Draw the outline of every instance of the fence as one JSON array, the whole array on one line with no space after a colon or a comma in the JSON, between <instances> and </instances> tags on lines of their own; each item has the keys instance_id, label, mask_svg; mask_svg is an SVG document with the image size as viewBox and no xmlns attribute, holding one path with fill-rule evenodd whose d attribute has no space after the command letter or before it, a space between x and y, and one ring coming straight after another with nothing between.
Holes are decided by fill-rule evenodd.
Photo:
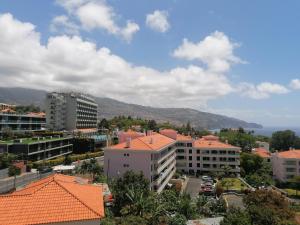
<instances>
[{"instance_id":1,"label":"fence","mask_svg":"<svg viewBox=\"0 0 300 225\"><path fill-rule=\"evenodd\" d=\"M0 193L6 193L12 190L16 187L21 187L26 185L32 182L33 181L38 180L52 174L52 172L43 174L35 173L26 173L19 176L14 177L10 177L5 179L0 180Z\"/></svg>"}]
</instances>

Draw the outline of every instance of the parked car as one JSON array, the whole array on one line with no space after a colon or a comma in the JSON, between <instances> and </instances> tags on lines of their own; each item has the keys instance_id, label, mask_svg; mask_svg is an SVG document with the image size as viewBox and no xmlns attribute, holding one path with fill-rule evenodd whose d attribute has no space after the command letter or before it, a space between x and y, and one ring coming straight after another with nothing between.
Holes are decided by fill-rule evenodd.
<instances>
[{"instance_id":1,"label":"parked car","mask_svg":"<svg viewBox=\"0 0 300 225\"><path fill-rule=\"evenodd\" d=\"M202 180L205 181L212 180L212 178L208 176L202 176Z\"/></svg>"}]
</instances>

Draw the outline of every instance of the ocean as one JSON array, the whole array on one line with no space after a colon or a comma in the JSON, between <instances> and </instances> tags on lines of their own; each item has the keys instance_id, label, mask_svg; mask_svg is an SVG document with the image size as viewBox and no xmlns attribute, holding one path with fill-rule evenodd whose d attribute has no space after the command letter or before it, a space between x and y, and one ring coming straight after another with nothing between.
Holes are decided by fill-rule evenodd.
<instances>
[{"instance_id":1,"label":"ocean","mask_svg":"<svg viewBox=\"0 0 300 225\"><path fill-rule=\"evenodd\" d=\"M297 136L300 136L300 127L264 127L260 129L244 129L248 131L254 130L252 131L254 131L256 135L262 135L266 136L271 137L273 132L287 130L291 130L295 132ZM216 131L220 131L218 130L213 130Z\"/></svg>"}]
</instances>

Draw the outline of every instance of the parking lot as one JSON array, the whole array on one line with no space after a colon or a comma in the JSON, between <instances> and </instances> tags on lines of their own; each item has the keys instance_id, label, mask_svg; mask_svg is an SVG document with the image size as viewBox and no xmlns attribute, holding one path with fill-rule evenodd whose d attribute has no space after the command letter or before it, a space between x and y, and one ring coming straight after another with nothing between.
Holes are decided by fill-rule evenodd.
<instances>
[{"instance_id":1,"label":"parking lot","mask_svg":"<svg viewBox=\"0 0 300 225\"><path fill-rule=\"evenodd\" d=\"M201 184L202 182L201 178L198 178L190 177L187 184L185 192L188 194L190 194L190 196L194 199L198 197L199 192L201 188Z\"/></svg>"},{"instance_id":2,"label":"parking lot","mask_svg":"<svg viewBox=\"0 0 300 225\"><path fill-rule=\"evenodd\" d=\"M200 178L192 177L191 176L188 180L185 192L189 194L194 199L198 197L200 191L205 194L208 195L214 195L214 187L212 178L211 178L207 176L204 176Z\"/></svg>"}]
</instances>

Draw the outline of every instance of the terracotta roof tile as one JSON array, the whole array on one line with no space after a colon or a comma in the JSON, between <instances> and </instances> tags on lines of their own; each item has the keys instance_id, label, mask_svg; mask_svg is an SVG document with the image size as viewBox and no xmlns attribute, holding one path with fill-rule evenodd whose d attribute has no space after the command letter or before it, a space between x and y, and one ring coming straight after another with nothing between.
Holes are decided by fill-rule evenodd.
<instances>
[{"instance_id":1,"label":"terracotta roof tile","mask_svg":"<svg viewBox=\"0 0 300 225\"><path fill-rule=\"evenodd\" d=\"M254 153L255 154L256 154L263 158L269 158L271 157L271 153L265 149L263 148L255 148Z\"/></svg>"},{"instance_id":2,"label":"terracotta roof tile","mask_svg":"<svg viewBox=\"0 0 300 225\"><path fill-rule=\"evenodd\" d=\"M17 191L9 195L4 195L0 196L0 225L15 225L36 224L53 223L70 221L91 220L100 220L104 215L102 187L84 184L79 184L75 182L76 178L63 175L54 175L27 186L23 190Z\"/></svg>"},{"instance_id":3,"label":"terracotta roof tile","mask_svg":"<svg viewBox=\"0 0 300 225\"><path fill-rule=\"evenodd\" d=\"M300 159L300 150L291 150L287 151L279 152L277 153L279 157L284 158L291 158Z\"/></svg>"},{"instance_id":4,"label":"terracotta roof tile","mask_svg":"<svg viewBox=\"0 0 300 225\"><path fill-rule=\"evenodd\" d=\"M115 145L108 148L108 149L127 150L125 149L136 150L152 150L156 151L161 149L166 146L171 145L169 144L175 143L175 140L172 139L163 135L156 133L153 134L153 135L141 137L136 138L130 141L130 148L126 147L126 142Z\"/></svg>"},{"instance_id":5,"label":"terracotta roof tile","mask_svg":"<svg viewBox=\"0 0 300 225\"><path fill-rule=\"evenodd\" d=\"M222 142L217 139L209 138L203 138L196 140L194 143L194 147L199 148L221 148L219 149L226 148L235 148L239 149L240 148L226 143L224 143ZM209 136L212 137L216 137L214 136Z\"/></svg>"}]
</instances>

